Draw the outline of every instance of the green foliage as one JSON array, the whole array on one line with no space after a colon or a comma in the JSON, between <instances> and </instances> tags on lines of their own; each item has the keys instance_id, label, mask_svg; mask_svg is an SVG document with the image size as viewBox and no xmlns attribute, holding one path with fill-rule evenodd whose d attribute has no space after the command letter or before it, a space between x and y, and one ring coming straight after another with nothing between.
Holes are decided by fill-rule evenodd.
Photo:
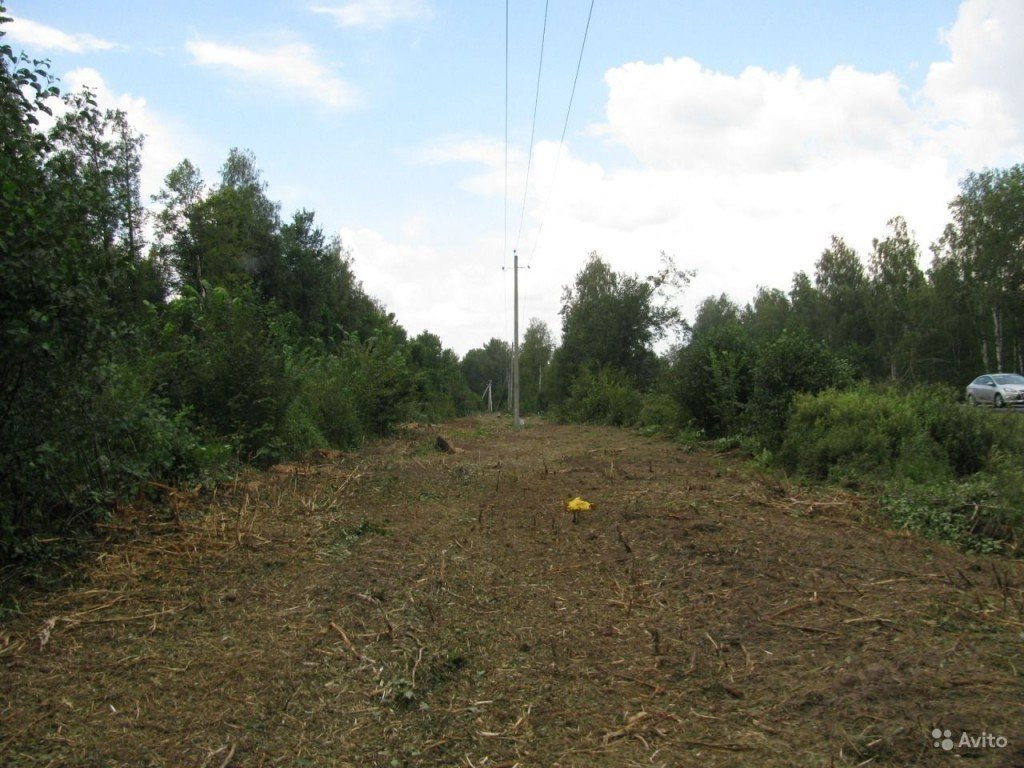
<instances>
[{"instance_id":1,"label":"green foliage","mask_svg":"<svg viewBox=\"0 0 1024 768\"><path fill-rule=\"evenodd\" d=\"M892 489L881 498L881 511L896 525L917 532L927 537L947 542L964 549L985 553L1004 551L1004 541L1020 542L1020 510L998 506L999 495L993 486L993 477L982 476L967 482L937 482L925 484L903 484Z\"/></svg>"},{"instance_id":2,"label":"green foliage","mask_svg":"<svg viewBox=\"0 0 1024 768\"><path fill-rule=\"evenodd\" d=\"M704 326L699 336L695 333L692 342L679 352L673 367L674 394L680 410L690 415L696 427L709 436L727 435L740 429L750 392L753 350L746 333L735 315Z\"/></svg>"},{"instance_id":3,"label":"green foliage","mask_svg":"<svg viewBox=\"0 0 1024 768\"><path fill-rule=\"evenodd\" d=\"M863 386L850 390L798 396L778 458L787 469L812 478L887 488L881 509L898 524L968 548L992 549L994 539L1017 546L1024 531L1024 428L1019 418L959 405L954 389L926 385L901 393L895 390L872 390Z\"/></svg>"},{"instance_id":4,"label":"green foliage","mask_svg":"<svg viewBox=\"0 0 1024 768\"><path fill-rule=\"evenodd\" d=\"M465 414L478 403L462 374L458 357L452 350L444 349L439 337L425 331L410 341L408 348L409 362L413 378L413 400L415 411L414 416L424 421L438 421Z\"/></svg>"},{"instance_id":5,"label":"green foliage","mask_svg":"<svg viewBox=\"0 0 1024 768\"><path fill-rule=\"evenodd\" d=\"M179 478L208 458L192 436L187 420L170 412L150 390L132 346L147 337L143 330L153 317L142 300L144 293L161 293L158 276L146 292L139 290L142 214L138 202L139 139L118 112L101 113L89 95L65 97L65 112L46 135L38 129L38 114L49 112L48 99L59 97L45 62L31 61L0 44L0 130L4 138L0 169L0 355L0 560L19 560L40 554L39 537L86 527L118 500L133 497L150 477Z\"/></svg>"},{"instance_id":6,"label":"green foliage","mask_svg":"<svg viewBox=\"0 0 1024 768\"><path fill-rule=\"evenodd\" d=\"M490 382L492 387L492 400L495 410L501 409L503 403L507 403L511 407L510 395L507 383L511 368L511 345L502 340L493 337L483 348L475 348L466 353L461 363L462 373L470 389L477 397L481 397ZM486 400L480 399L481 407L486 407Z\"/></svg>"},{"instance_id":7,"label":"green foliage","mask_svg":"<svg viewBox=\"0 0 1024 768\"><path fill-rule=\"evenodd\" d=\"M813 478L855 482L865 478L883 480L898 475L898 468L908 472L931 471L934 478L951 477L952 473L929 443L922 438L923 426L917 420L912 397L902 397L894 393L880 393L861 387L844 391L829 390L818 395L798 395L778 456L785 468Z\"/></svg>"},{"instance_id":8,"label":"green foliage","mask_svg":"<svg viewBox=\"0 0 1024 768\"><path fill-rule=\"evenodd\" d=\"M543 384L545 375L550 375L550 364L554 348L554 344L549 327L539 319L532 319L528 325L520 350L520 412L527 413L542 411L547 407L547 393Z\"/></svg>"},{"instance_id":9,"label":"green foliage","mask_svg":"<svg viewBox=\"0 0 1024 768\"><path fill-rule=\"evenodd\" d=\"M344 342L339 354L340 363L346 371L348 385L365 435L386 435L395 425L402 422L409 415L409 399L414 389L402 342L393 335L382 334L363 341L356 337L351 337Z\"/></svg>"},{"instance_id":10,"label":"green foliage","mask_svg":"<svg viewBox=\"0 0 1024 768\"><path fill-rule=\"evenodd\" d=\"M675 399L669 394L662 392L650 392L642 395L642 406L637 420L639 425L648 433L660 433L673 436L685 427L683 415Z\"/></svg>"},{"instance_id":11,"label":"green foliage","mask_svg":"<svg viewBox=\"0 0 1024 768\"><path fill-rule=\"evenodd\" d=\"M587 263L577 276L574 284L564 289L562 310L563 326L562 340L552 393L558 403L567 396L582 371L588 368L615 368L641 389L649 388L654 382L659 367L651 346L681 321L678 310L659 299L667 288L681 289L690 276L677 270L666 257L666 267L657 275L646 278L614 272L596 253L592 253Z\"/></svg>"},{"instance_id":12,"label":"green foliage","mask_svg":"<svg viewBox=\"0 0 1024 768\"><path fill-rule=\"evenodd\" d=\"M643 398L625 373L610 367L596 370L583 370L571 384L569 397L563 402L558 411L559 417L566 421L587 422L619 426L629 426L638 422L643 404Z\"/></svg>"},{"instance_id":13,"label":"green foliage","mask_svg":"<svg viewBox=\"0 0 1024 768\"><path fill-rule=\"evenodd\" d=\"M205 301L196 292L186 286L182 296L169 304L163 334L164 356L159 390L177 410L187 411L195 424L208 436L228 437L238 450L240 458L265 464L279 459L287 451L283 436L285 414L297 388L296 382L288 375L281 328L274 313L244 289L238 289L234 296L226 287L209 288Z\"/></svg>"},{"instance_id":14,"label":"green foliage","mask_svg":"<svg viewBox=\"0 0 1024 768\"><path fill-rule=\"evenodd\" d=\"M749 422L751 430L765 446L773 450L781 444L794 397L800 393L816 393L828 388L842 388L852 382L853 374L849 365L830 351L824 343L812 339L801 329L783 332L774 340L757 349L753 372L753 386L749 407Z\"/></svg>"}]
</instances>

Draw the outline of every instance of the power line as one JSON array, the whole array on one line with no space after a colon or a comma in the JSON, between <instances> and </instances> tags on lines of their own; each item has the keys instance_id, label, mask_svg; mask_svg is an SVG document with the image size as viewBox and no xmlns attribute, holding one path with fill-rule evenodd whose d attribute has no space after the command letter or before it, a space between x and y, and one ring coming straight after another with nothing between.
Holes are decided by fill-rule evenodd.
<instances>
[{"instance_id":1,"label":"power line","mask_svg":"<svg viewBox=\"0 0 1024 768\"><path fill-rule=\"evenodd\" d=\"M531 128L531 133L526 174L524 186L520 223L516 240L516 249L518 249L525 218L525 211L534 144L535 130L540 88L546 30L549 0L545 0L544 19L543 23L535 98Z\"/></svg>"},{"instance_id":2,"label":"power line","mask_svg":"<svg viewBox=\"0 0 1024 768\"><path fill-rule=\"evenodd\" d=\"M505 91L504 134L504 240L502 256L503 270L505 267L507 258L508 228L508 127L509 105L509 0L505 1Z\"/></svg>"},{"instance_id":3,"label":"power line","mask_svg":"<svg viewBox=\"0 0 1024 768\"><path fill-rule=\"evenodd\" d=\"M531 264L538 246L555 185L557 177L557 172L564 143L583 57L589 31L595 0L591 0L586 24L566 113L560 140L556 156L556 160L549 189L532 249L527 265Z\"/></svg>"},{"instance_id":4,"label":"power line","mask_svg":"<svg viewBox=\"0 0 1024 768\"><path fill-rule=\"evenodd\" d=\"M508 124L509 108L509 0L505 1L505 102L504 125L504 195L503 226L504 232L502 256L503 308L505 331L508 332L508 286L504 274L506 268L508 245Z\"/></svg>"}]
</instances>

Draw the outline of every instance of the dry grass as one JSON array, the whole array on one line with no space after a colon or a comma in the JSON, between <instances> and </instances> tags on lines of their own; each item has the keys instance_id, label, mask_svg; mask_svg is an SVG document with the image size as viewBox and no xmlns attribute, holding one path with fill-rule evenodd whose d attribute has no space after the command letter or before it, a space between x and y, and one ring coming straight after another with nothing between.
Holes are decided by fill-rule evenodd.
<instances>
[{"instance_id":1,"label":"dry grass","mask_svg":"<svg viewBox=\"0 0 1024 768\"><path fill-rule=\"evenodd\" d=\"M612 429L536 425L512 434L507 420L475 419L445 425L444 434L459 452L440 454L432 431L414 429L356 455L328 454L311 463L243 477L211 499L176 498L178 521L129 515L117 523L122 537L91 563L81 585L41 598L0 629L0 764L7 766L508 766L944 766L951 756L931 744L932 727L1007 736L1008 748L960 752L979 765L1024 766L1024 564L968 554L871 524L867 502L857 497L816 495L758 475L730 457L685 452L674 445ZM598 504L574 520L562 503L575 494Z\"/></svg>"}]
</instances>

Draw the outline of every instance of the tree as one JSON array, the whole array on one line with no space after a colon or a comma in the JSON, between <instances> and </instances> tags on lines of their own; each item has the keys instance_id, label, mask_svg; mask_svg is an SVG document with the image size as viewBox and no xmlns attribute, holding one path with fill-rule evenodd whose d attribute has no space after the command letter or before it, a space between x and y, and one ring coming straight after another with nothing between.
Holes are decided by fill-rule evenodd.
<instances>
[{"instance_id":1,"label":"tree","mask_svg":"<svg viewBox=\"0 0 1024 768\"><path fill-rule=\"evenodd\" d=\"M873 340L869 315L869 285L862 263L854 250L839 237L833 236L830 247L824 251L815 266L815 287L820 295L823 312L822 321L823 337L833 351L851 361L863 372L870 371L872 362L870 352Z\"/></svg>"},{"instance_id":2,"label":"tree","mask_svg":"<svg viewBox=\"0 0 1024 768\"><path fill-rule=\"evenodd\" d=\"M978 320L984 319L983 332L979 340L986 368L1004 369L1008 364L1024 368L1024 165L1019 164L1004 170L989 170L969 174L961 183L961 192L950 205L953 221L946 234L947 245L953 256L960 261L969 286Z\"/></svg>"},{"instance_id":3,"label":"tree","mask_svg":"<svg viewBox=\"0 0 1024 768\"><path fill-rule=\"evenodd\" d=\"M433 422L467 413L474 395L469 389L460 369L458 356L451 349L444 349L440 339L437 335L424 331L408 343L409 362L413 375L414 397L421 416Z\"/></svg>"},{"instance_id":4,"label":"tree","mask_svg":"<svg viewBox=\"0 0 1024 768\"><path fill-rule=\"evenodd\" d=\"M746 328L740 322L738 307L724 296L706 298L700 305L689 343L678 352L673 366L674 398L683 412L689 414L697 426L709 435L729 434L739 429L750 393L750 374L753 350Z\"/></svg>"},{"instance_id":5,"label":"tree","mask_svg":"<svg viewBox=\"0 0 1024 768\"><path fill-rule=\"evenodd\" d=\"M752 370L753 383L749 406L749 421L752 431L769 447L774 449L781 445L794 398L799 393L815 394L831 387L842 387L852 382L852 371L848 363L831 352L823 342L811 339L802 329L784 331L780 336L757 349Z\"/></svg>"},{"instance_id":6,"label":"tree","mask_svg":"<svg viewBox=\"0 0 1024 768\"><path fill-rule=\"evenodd\" d=\"M475 348L466 353L462 361L462 369L468 386L478 397L482 397L484 391L490 382L492 388L492 399L496 407L500 408L503 401L511 408L508 383L511 369L511 346L501 339L493 338L482 348Z\"/></svg>"},{"instance_id":7,"label":"tree","mask_svg":"<svg viewBox=\"0 0 1024 768\"><path fill-rule=\"evenodd\" d=\"M917 244L910 235L905 221L901 216L887 222L892 234L882 239L874 239L870 263L870 283L871 287L870 318L877 347L877 357L886 362L889 378L895 381L900 373L908 372L913 368L915 347L913 315L925 282L923 274L918 266L919 250Z\"/></svg>"},{"instance_id":8,"label":"tree","mask_svg":"<svg viewBox=\"0 0 1024 768\"><path fill-rule=\"evenodd\" d=\"M48 101L60 95L48 73L48 63L29 59L0 44L0 245L0 473L0 560L8 562L33 550L32 536L90 522L105 503L134 494L147 477L165 472L173 461L173 429L142 380L130 369L132 329L146 326L147 316L125 299L138 253L138 213L130 199L138 185L137 145L117 113L101 114L90 93L64 96L64 113L49 132L39 130L39 114L49 112ZM0 6L0 41L7 19Z\"/></svg>"},{"instance_id":9,"label":"tree","mask_svg":"<svg viewBox=\"0 0 1024 768\"><path fill-rule=\"evenodd\" d=\"M189 283L195 285L200 278L214 285L242 285L255 278L258 283L267 279L280 257L279 224L278 206L267 198L266 189L251 153L233 148L222 167L220 185L197 205L190 220L196 251L201 261L201 273L189 276Z\"/></svg>"},{"instance_id":10,"label":"tree","mask_svg":"<svg viewBox=\"0 0 1024 768\"><path fill-rule=\"evenodd\" d=\"M785 293L780 290L760 287L752 303L747 305L741 316L741 320L755 346L767 343L779 336L792 321L793 309Z\"/></svg>"},{"instance_id":11,"label":"tree","mask_svg":"<svg viewBox=\"0 0 1024 768\"><path fill-rule=\"evenodd\" d=\"M535 412L544 409L546 404L544 394L544 377L549 366L554 349L554 344L550 330L544 322L534 318L529 322L520 351L520 393L521 409L525 412Z\"/></svg>"},{"instance_id":12,"label":"tree","mask_svg":"<svg viewBox=\"0 0 1024 768\"><path fill-rule=\"evenodd\" d=\"M152 198L154 202L162 206L155 218L156 241L151 250L151 258L171 276L176 288L189 285L202 294L205 290L203 283L204 277L202 260L195 239L193 225L197 209L207 193L199 170L186 158L172 169L165 178L164 185L160 192Z\"/></svg>"},{"instance_id":13,"label":"tree","mask_svg":"<svg viewBox=\"0 0 1024 768\"><path fill-rule=\"evenodd\" d=\"M271 253L257 278L261 294L298 318L302 335L316 338L335 344L350 333L365 339L380 330L387 322L385 313L365 292L352 271L350 257L337 237L328 238L314 222L315 217L312 211L302 210L294 214L292 221L280 228L280 250Z\"/></svg>"},{"instance_id":14,"label":"tree","mask_svg":"<svg viewBox=\"0 0 1024 768\"><path fill-rule=\"evenodd\" d=\"M557 379L554 383L554 395L560 400L568 394L572 381L585 368L613 367L622 371L635 387L646 388L652 384L658 369L653 345L672 329L683 326L678 310L669 304L669 289L681 290L692 275L679 271L665 256L665 266L658 274L645 278L616 272L594 252L571 286L564 287L561 313L563 320L562 344L557 354Z\"/></svg>"},{"instance_id":15,"label":"tree","mask_svg":"<svg viewBox=\"0 0 1024 768\"><path fill-rule=\"evenodd\" d=\"M928 273L926 287L921 293L916 311L916 345L915 356L920 370L919 377L924 380L941 381L961 386L975 377L986 365L983 355L985 345L979 344L988 325L983 316L979 316L976 310L975 295L964 268L964 262L953 254L949 247L949 237L943 237L933 247L934 258Z\"/></svg>"}]
</instances>

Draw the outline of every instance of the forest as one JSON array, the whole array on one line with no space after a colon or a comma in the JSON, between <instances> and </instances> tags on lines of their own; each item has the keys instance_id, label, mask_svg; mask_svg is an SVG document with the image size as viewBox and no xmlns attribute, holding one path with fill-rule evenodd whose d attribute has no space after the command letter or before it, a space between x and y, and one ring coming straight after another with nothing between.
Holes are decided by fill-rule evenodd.
<instances>
[{"instance_id":1,"label":"forest","mask_svg":"<svg viewBox=\"0 0 1024 768\"><path fill-rule=\"evenodd\" d=\"M263 467L320 449L353 449L410 421L436 422L486 407L481 396L490 381L496 406L506 408L511 345L493 338L460 357L429 331L412 337L360 284L343 243L319 227L314 211L283 212L271 196L252 153L234 148L212 180L186 159L172 169L155 199L142 200L140 150L143 140L121 112L101 110L90 93L61 93L45 62L32 60L0 45L0 248L0 560L9 564L60 559L121 505L143 497L158 501L169 487L214 485L241 464ZM1024 431L1013 414L964 406L962 387L982 372L1024 370L1024 165L969 173L949 206L950 221L923 271L921 250L905 220L894 216L866 254L858 254L836 235L808 272L794 275L789 292L765 287L744 307L724 295L706 298L691 321L681 315L678 298L693 276L667 259L658 275L619 274L594 251L563 295L561 336L537 320L526 328L520 355L523 411L555 420L633 427L689 445L742 452L763 469L878 493L882 510L896 523L968 548L1017 553L1024 506Z\"/></svg>"}]
</instances>

